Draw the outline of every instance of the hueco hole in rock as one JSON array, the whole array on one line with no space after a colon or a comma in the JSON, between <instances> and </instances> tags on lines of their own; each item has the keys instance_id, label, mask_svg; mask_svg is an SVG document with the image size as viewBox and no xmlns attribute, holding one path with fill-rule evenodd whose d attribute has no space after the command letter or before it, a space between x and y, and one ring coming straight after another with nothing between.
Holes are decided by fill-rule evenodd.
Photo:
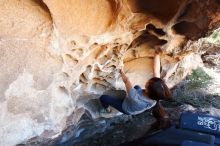
<instances>
[{"instance_id":1,"label":"hueco hole in rock","mask_svg":"<svg viewBox=\"0 0 220 146\"><path fill-rule=\"evenodd\" d=\"M207 145L220 145L220 27L220 0L215 0L0 0L0 142L0 146L97 146L130 145L162 146L170 145L188 146ZM155 69L170 91L169 100L157 100L150 96L151 91L141 90L149 86L148 81L155 76ZM120 106L125 111L125 98L134 107L132 98L138 100L135 107L144 107L141 111L136 109L135 114L124 113L110 105L106 109L100 99L100 95L107 95L116 98L124 97ZM155 88L161 92L165 89ZM157 111L155 106L161 107ZM138 89L133 87L139 84ZM127 82L132 83L129 87ZM143 103L147 103L145 108Z\"/></svg>"}]
</instances>

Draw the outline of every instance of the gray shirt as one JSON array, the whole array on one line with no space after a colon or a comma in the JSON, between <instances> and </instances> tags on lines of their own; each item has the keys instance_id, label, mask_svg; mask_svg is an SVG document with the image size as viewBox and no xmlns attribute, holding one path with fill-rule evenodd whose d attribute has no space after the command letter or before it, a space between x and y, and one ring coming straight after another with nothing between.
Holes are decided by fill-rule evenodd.
<instances>
[{"instance_id":1,"label":"gray shirt","mask_svg":"<svg viewBox=\"0 0 220 146\"><path fill-rule=\"evenodd\" d=\"M125 98L122 104L122 107L124 111L128 114L135 115L143 112L148 109L152 108L154 105L155 107L156 101L149 98L143 95L143 94L142 90L133 88L129 91L128 95L129 96Z\"/></svg>"}]
</instances>

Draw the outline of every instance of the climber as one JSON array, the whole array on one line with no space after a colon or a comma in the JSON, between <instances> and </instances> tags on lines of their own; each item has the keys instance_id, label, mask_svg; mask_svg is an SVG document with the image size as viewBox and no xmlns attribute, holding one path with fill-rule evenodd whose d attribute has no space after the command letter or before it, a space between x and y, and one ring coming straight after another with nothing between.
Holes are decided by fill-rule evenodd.
<instances>
[{"instance_id":1,"label":"climber","mask_svg":"<svg viewBox=\"0 0 220 146\"><path fill-rule=\"evenodd\" d=\"M169 100L171 95L170 91L166 84L165 83L160 77L160 47L156 46L158 47L155 47L154 66L153 73L154 77L149 80L146 84L144 89L142 90L140 86L137 85L133 87L131 83L122 70L120 70L120 74L125 85L128 96L123 99L118 98L113 96L103 95L100 97L100 101L103 107L104 107L101 112L111 112L111 107L110 109L109 105L113 107L119 111L125 114L132 115L136 115L141 113L149 109L153 108L152 112L154 116L157 120L163 119L166 115L164 108L162 106L159 101L162 100Z\"/></svg>"}]
</instances>

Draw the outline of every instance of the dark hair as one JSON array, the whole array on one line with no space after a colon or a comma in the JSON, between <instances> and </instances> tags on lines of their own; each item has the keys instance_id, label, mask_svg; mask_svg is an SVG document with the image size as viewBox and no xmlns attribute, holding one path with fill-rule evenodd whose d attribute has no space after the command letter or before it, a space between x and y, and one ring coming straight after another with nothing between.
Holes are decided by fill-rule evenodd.
<instances>
[{"instance_id":1,"label":"dark hair","mask_svg":"<svg viewBox=\"0 0 220 146\"><path fill-rule=\"evenodd\" d=\"M165 83L161 78L154 77L150 79L146 85L146 87L148 91L148 96L152 99L156 100L157 102L155 106L153 108L152 112L153 116L157 119L157 123L158 122L160 126L165 127L169 125L168 123L169 119L167 114L165 110L162 105L161 105L159 100L170 100L171 98L171 93L169 89Z\"/></svg>"},{"instance_id":2,"label":"dark hair","mask_svg":"<svg viewBox=\"0 0 220 146\"><path fill-rule=\"evenodd\" d=\"M162 129L167 128L171 126L171 123L169 117L164 108L160 103L158 100L156 104L153 108L152 111L153 116L157 119L155 120L157 120L153 126L155 128Z\"/></svg>"},{"instance_id":3,"label":"dark hair","mask_svg":"<svg viewBox=\"0 0 220 146\"><path fill-rule=\"evenodd\" d=\"M146 86L148 93L148 94L150 97L151 98L157 101L162 100L170 100L171 98L171 93L169 89L165 83L161 78L154 77L150 79L146 85Z\"/></svg>"},{"instance_id":4,"label":"dark hair","mask_svg":"<svg viewBox=\"0 0 220 146\"><path fill-rule=\"evenodd\" d=\"M153 116L159 121L165 119L167 115L165 110L163 106L161 105L159 101L157 101L156 105L153 107L152 112Z\"/></svg>"}]
</instances>

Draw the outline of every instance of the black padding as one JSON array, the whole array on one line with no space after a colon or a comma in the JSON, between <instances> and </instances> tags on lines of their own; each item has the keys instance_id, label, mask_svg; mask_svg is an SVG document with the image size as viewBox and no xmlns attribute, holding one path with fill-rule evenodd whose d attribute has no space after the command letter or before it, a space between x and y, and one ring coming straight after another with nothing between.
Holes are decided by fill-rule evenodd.
<instances>
[{"instance_id":1,"label":"black padding","mask_svg":"<svg viewBox=\"0 0 220 146\"><path fill-rule=\"evenodd\" d=\"M185 141L180 145L183 146L212 146L212 145L204 143L192 141L187 140Z\"/></svg>"},{"instance_id":2,"label":"black padding","mask_svg":"<svg viewBox=\"0 0 220 146\"><path fill-rule=\"evenodd\" d=\"M204 114L195 113L185 112L187 113L182 113L180 119L180 128L188 129L198 131L207 133L216 135L220 135L220 117L217 117Z\"/></svg>"},{"instance_id":3,"label":"black padding","mask_svg":"<svg viewBox=\"0 0 220 146\"><path fill-rule=\"evenodd\" d=\"M220 146L220 136L215 136L215 143L214 141L215 145L216 145Z\"/></svg>"},{"instance_id":4,"label":"black padding","mask_svg":"<svg viewBox=\"0 0 220 146\"><path fill-rule=\"evenodd\" d=\"M132 142L120 145L121 146L160 146L180 146L184 140L198 141L199 142L213 145L215 140L215 136L209 135L210 134L205 134L193 131L189 131L181 129L176 129L175 127L171 127L171 128L165 130L161 132L155 134L151 136L139 139Z\"/></svg>"}]
</instances>

